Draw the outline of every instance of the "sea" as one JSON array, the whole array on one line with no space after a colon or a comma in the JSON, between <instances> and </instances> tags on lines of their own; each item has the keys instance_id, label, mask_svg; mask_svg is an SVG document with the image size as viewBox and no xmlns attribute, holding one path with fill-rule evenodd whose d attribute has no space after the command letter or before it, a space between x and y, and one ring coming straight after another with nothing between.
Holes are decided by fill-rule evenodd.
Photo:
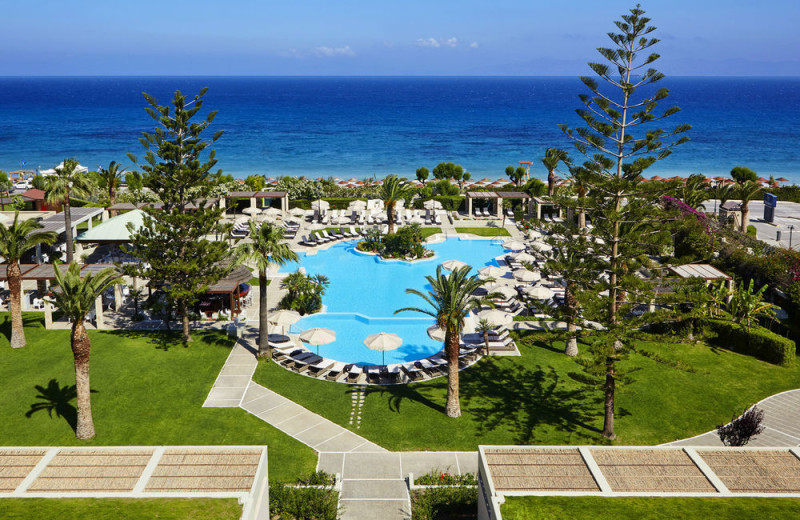
<instances>
[{"instance_id":1,"label":"sea","mask_svg":"<svg viewBox=\"0 0 800 520\"><path fill-rule=\"evenodd\" d=\"M47 169L72 156L91 169L114 160L134 168L127 154L143 157L142 132L154 130L155 123L145 111L144 91L156 97L161 104L169 103L176 89L191 97L208 86L201 114L218 111L209 131L225 131L213 145L222 171L241 178L248 175L356 178L394 174L412 177L417 168L450 161L460 164L476 178L504 177L504 169L523 160L533 161L532 175L544 178L547 174L540 160L548 147L564 148L579 156L557 125L579 126L581 121L575 110L581 106L579 95L588 92L577 77L1 77L0 82L0 168L5 171ZM680 123L691 124L690 142L676 148L673 154L648 170L649 175L669 176L702 173L708 176L727 175L733 166L746 165L764 177L781 177L800 185L800 77L668 77L659 84L671 92L656 111L676 104L682 111L650 127L669 129Z\"/></svg>"}]
</instances>

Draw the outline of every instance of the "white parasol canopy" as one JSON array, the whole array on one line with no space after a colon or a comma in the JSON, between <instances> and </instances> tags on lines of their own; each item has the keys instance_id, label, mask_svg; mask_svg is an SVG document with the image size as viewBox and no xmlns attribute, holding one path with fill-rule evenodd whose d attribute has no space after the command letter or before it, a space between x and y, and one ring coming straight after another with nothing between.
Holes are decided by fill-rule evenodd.
<instances>
[{"instance_id":1,"label":"white parasol canopy","mask_svg":"<svg viewBox=\"0 0 800 520\"><path fill-rule=\"evenodd\" d=\"M441 264L444 269L451 271L465 267L469 267L469 265L461 261L457 260L448 260Z\"/></svg>"},{"instance_id":2,"label":"white parasol canopy","mask_svg":"<svg viewBox=\"0 0 800 520\"><path fill-rule=\"evenodd\" d=\"M552 246L544 242L534 242L530 245L541 252L547 252L552 250L553 248Z\"/></svg>"},{"instance_id":3,"label":"white parasol canopy","mask_svg":"<svg viewBox=\"0 0 800 520\"><path fill-rule=\"evenodd\" d=\"M541 275L537 272L532 271L525 269L519 269L515 271L514 270L513 275L516 280L524 282L529 282L536 281L541 279Z\"/></svg>"},{"instance_id":4,"label":"white parasol canopy","mask_svg":"<svg viewBox=\"0 0 800 520\"><path fill-rule=\"evenodd\" d=\"M554 296L554 292L548 288L540 286L530 287L524 290L525 294L532 298L540 300L548 300Z\"/></svg>"},{"instance_id":5,"label":"white parasol canopy","mask_svg":"<svg viewBox=\"0 0 800 520\"><path fill-rule=\"evenodd\" d=\"M513 241L508 241L503 243L503 247L508 250L519 251L523 250L525 249L525 245L521 242L515 241L511 240Z\"/></svg>"},{"instance_id":6,"label":"white parasol canopy","mask_svg":"<svg viewBox=\"0 0 800 520\"><path fill-rule=\"evenodd\" d=\"M444 341L445 337L445 331L437 325L432 326L428 327L427 332L428 336L435 341Z\"/></svg>"},{"instance_id":7,"label":"white parasol canopy","mask_svg":"<svg viewBox=\"0 0 800 520\"><path fill-rule=\"evenodd\" d=\"M270 218L274 218L282 215L282 211L276 208L272 207L271 207L262 211L262 213L266 216Z\"/></svg>"},{"instance_id":8,"label":"white parasol canopy","mask_svg":"<svg viewBox=\"0 0 800 520\"><path fill-rule=\"evenodd\" d=\"M281 310L276 312L272 313L268 316L268 322L274 325L283 327L290 326L299 320L301 316L298 312L291 310Z\"/></svg>"},{"instance_id":9,"label":"white parasol canopy","mask_svg":"<svg viewBox=\"0 0 800 520\"><path fill-rule=\"evenodd\" d=\"M242 210L243 214L255 216L261 214L262 210L256 207L248 207Z\"/></svg>"},{"instance_id":10,"label":"white parasol canopy","mask_svg":"<svg viewBox=\"0 0 800 520\"><path fill-rule=\"evenodd\" d=\"M366 209L367 205L367 202L359 199L360 200L351 201L348 206L348 209L353 210L361 210Z\"/></svg>"},{"instance_id":11,"label":"white parasol canopy","mask_svg":"<svg viewBox=\"0 0 800 520\"><path fill-rule=\"evenodd\" d=\"M397 349L403 344L403 340L398 335L384 332L370 335L363 342L369 349L383 352L383 363L385 366L385 351Z\"/></svg>"},{"instance_id":12,"label":"white parasol canopy","mask_svg":"<svg viewBox=\"0 0 800 520\"><path fill-rule=\"evenodd\" d=\"M312 209L321 210L327 210L330 208L330 204L326 201L319 199L318 200L314 200L311 205Z\"/></svg>"},{"instance_id":13,"label":"white parasol canopy","mask_svg":"<svg viewBox=\"0 0 800 520\"><path fill-rule=\"evenodd\" d=\"M488 266L478 270L479 277L483 279L492 278L500 278L504 276L508 271L499 267L495 266Z\"/></svg>"},{"instance_id":14,"label":"white parasol canopy","mask_svg":"<svg viewBox=\"0 0 800 520\"><path fill-rule=\"evenodd\" d=\"M336 332L330 329L320 327L316 327L307 330L300 334L301 341L309 344L318 346L330 343L336 341ZM320 352L318 348L316 352Z\"/></svg>"},{"instance_id":15,"label":"white parasol canopy","mask_svg":"<svg viewBox=\"0 0 800 520\"><path fill-rule=\"evenodd\" d=\"M500 286L493 288L488 292L492 293L496 293L501 295L505 298L509 298L516 297L517 293L515 289L509 286Z\"/></svg>"},{"instance_id":16,"label":"white parasol canopy","mask_svg":"<svg viewBox=\"0 0 800 520\"><path fill-rule=\"evenodd\" d=\"M442 209L442 204L438 201L432 199L427 201L423 202L423 207L426 209Z\"/></svg>"},{"instance_id":17,"label":"white parasol canopy","mask_svg":"<svg viewBox=\"0 0 800 520\"><path fill-rule=\"evenodd\" d=\"M290 210L290 214L297 217L301 217L305 216L305 210L301 208L294 208Z\"/></svg>"},{"instance_id":18,"label":"white parasol canopy","mask_svg":"<svg viewBox=\"0 0 800 520\"><path fill-rule=\"evenodd\" d=\"M513 322L513 316L509 314L496 309L490 309L492 310L481 311L478 315L479 318L486 319L490 324L497 325L507 325Z\"/></svg>"},{"instance_id":19,"label":"white parasol canopy","mask_svg":"<svg viewBox=\"0 0 800 520\"><path fill-rule=\"evenodd\" d=\"M524 252L517 252L519 253L514 253L510 255L513 258L519 262L528 263L532 263L536 261L536 258L532 255L528 253Z\"/></svg>"}]
</instances>

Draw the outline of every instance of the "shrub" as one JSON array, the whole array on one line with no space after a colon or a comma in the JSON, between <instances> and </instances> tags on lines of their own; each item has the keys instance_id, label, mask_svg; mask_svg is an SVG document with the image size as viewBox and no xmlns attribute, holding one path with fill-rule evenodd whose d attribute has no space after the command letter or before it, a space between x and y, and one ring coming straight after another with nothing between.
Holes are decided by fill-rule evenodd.
<instances>
[{"instance_id":1,"label":"shrub","mask_svg":"<svg viewBox=\"0 0 800 520\"><path fill-rule=\"evenodd\" d=\"M336 520L338 513L338 494L330 487L293 487L280 483L270 483L269 500L270 514L271 518L306 520Z\"/></svg>"},{"instance_id":2,"label":"shrub","mask_svg":"<svg viewBox=\"0 0 800 520\"><path fill-rule=\"evenodd\" d=\"M764 416L764 411L754 406L747 410L739 417L734 416L729 424L725 425L718 425L716 429L718 436L725 446L745 446L750 440L754 436L762 433L765 427L762 424Z\"/></svg>"},{"instance_id":3,"label":"shrub","mask_svg":"<svg viewBox=\"0 0 800 520\"><path fill-rule=\"evenodd\" d=\"M474 518L477 507L478 490L473 487L456 486L452 487L439 487L413 491L411 495L412 509L412 520L432 520L448 518Z\"/></svg>"},{"instance_id":4,"label":"shrub","mask_svg":"<svg viewBox=\"0 0 800 520\"><path fill-rule=\"evenodd\" d=\"M759 326L753 326L750 332L740 325L727 321L715 319L704 319L701 324L711 333L711 342L719 346L775 364L785 366L793 364L796 354L796 346L794 342Z\"/></svg>"},{"instance_id":5,"label":"shrub","mask_svg":"<svg viewBox=\"0 0 800 520\"><path fill-rule=\"evenodd\" d=\"M757 238L757 231L756 227L752 225L748 225L747 228L746 234L754 238Z\"/></svg>"},{"instance_id":6,"label":"shrub","mask_svg":"<svg viewBox=\"0 0 800 520\"><path fill-rule=\"evenodd\" d=\"M454 475L445 471L434 470L426 474L415 478L414 483L420 485L438 485L442 486L465 485L470 485L474 486L478 484L477 479L474 473L466 473L462 475Z\"/></svg>"}]
</instances>

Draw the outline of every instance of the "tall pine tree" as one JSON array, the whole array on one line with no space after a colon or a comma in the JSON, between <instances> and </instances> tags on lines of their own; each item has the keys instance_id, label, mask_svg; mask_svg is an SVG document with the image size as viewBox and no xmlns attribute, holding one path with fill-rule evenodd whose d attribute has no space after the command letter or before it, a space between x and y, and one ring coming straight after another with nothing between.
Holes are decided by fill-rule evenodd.
<instances>
[{"instance_id":1,"label":"tall pine tree","mask_svg":"<svg viewBox=\"0 0 800 520\"><path fill-rule=\"evenodd\" d=\"M226 274L225 264L230 254L230 247L225 241L214 241L209 238L225 231L220 222L222 210L209 199L211 191L222 171L211 172L217 161L212 149L204 159L206 148L221 136L221 131L214 133L210 142L202 139L201 135L215 119L216 111L210 112L204 120L192 121L203 105L204 89L190 101L177 90L170 106L160 106L154 97L145 93L144 97L150 105L145 111L158 123L153 133L145 132L140 140L146 151L143 162L139 163L134 155L128 157L144 171L144 186L149 187L163 203L163 209L144 208L145 216L142 227L132 236L132 253L143 261L137 274L156 284L162 285L167 297L180 314L182 321L182 335L184 343L190 343L189 314L198 297Z\"/></svg>"},{"instance_id":2,"label":"tall pine tree","mask_svg":"<svg viewBox=\"0 0 800 520\"><path fill-rule=\"evenodd\" d=\"M604 403L603 436L614 439L614 403L616 386L619 375L617 364L633 348L632 335L641 325L640 320L626 319L635 304L646 304L654 299L651 285L636 274L647 262L646 254L658 251L658 239L666 236L659 228L660 219L657 187L652 183L642 183L642 173L657 161L667 157L674 147L688 140L683 134L692 127L682 124L669 131L653 127L652 123L677 113L680 109L674 106L656 114L657 105L668 97L668 89L654 87L665 76L651 65L660 55L647 51L660 41L650 36L655 30L639 5L614 23L619 31L607 33L614 47L597 49L606 63L588 63L599 80L586 76L579 78L591 93L580 96L583 106L576 111L585 125L573 129L564 124L559 126L588 160L579 168L581 180L589 189L585 206L594 224L595 252L603 260L603 280L593 288L601 297L602 307L594 318L604 325L606 333L602 340L595 341L590 348L592 361L584 368L603 379Z\"/></svg>"}]
</instances>

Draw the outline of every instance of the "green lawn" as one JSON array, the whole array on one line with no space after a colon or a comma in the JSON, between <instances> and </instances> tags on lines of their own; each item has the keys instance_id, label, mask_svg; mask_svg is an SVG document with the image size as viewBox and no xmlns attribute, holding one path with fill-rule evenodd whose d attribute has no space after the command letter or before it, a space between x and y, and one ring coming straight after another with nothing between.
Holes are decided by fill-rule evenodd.
<instances>
[{"instance_id":1,"label":"green lawn","mask_svg":"<svg viewBox=\"0 0 800 520\"><path fill-rule=\"evenodd\" d=\"M219 332L194 333L194 340L189 348L182 347L176 337L161 333L117 333L92 331L91 379L93 416L97 435L92 441L77 441L71 424L75 421L74 398L67 387L74 386L74 369L68 331L47 331L42 328L42 314L26 313L27 347L16 350L9 348L10 324L7 312L0 315L0 400L0 445L28 445L268 445L270 479L290 481L314 469L317 458L312 450L241 409L201 408L203 403L230 350L231 341ZM34 411L33 406L42 403L53 406L52 416L45 410ZM36 385L47 388L47 400L37 398Z\"/></svg>"},{"instance_id":2,"label":"green lawn","mask_svg":"<svg viewBox=\"0 0 800 520\"><path fill-rule=\"evenodd\" d=\"M613 520L635 518L639 520L670 520L677 519L688 520L697 519L734 520L759 518L774 520L794 519L800 517L800 499L739 497L735 498L658 497L506 497L506 503L500 507L504 520L554 520L558 519L581 520Z\"/></svg>"},{"instance_id":3,"label":"green lawn","mask_svg":"<svg viewBox=\"0 0 800 520\"><path fill-rule=\"evenodd\" d=\"M369 387L362 415L362 424L357 433L391 450L474 450L480 444L589 444L606 442L597 432L602 425L602 392L575 380L582 374L576 362L562 353L563 343L551 345L532 339L544 337L523 333L528 338L519 344L522 357L488 358L460 374L462 418L450 419L443 414L446 391L445 377L429 382L389 387ZM679 370L636 354L622 364L635 369L633 382L618 391L616 423L619 444L658 444L702 433L725 421L751 403L778 392L797 387L800 380L800 367L783 368L732 352L700 345L646 344L640 348L657 353L664 359L681 360L696 371ZM321 381L294 374L272 364L260 363L254 377L256 381L347 428L351 406L350 386L343 384Z\"/></svg>"},{"instance_id":4,"label":"green lawn","mask_svg":"<svg viewBox=\"0 0 800 520\"><path fill-rule=\"evenodd\" d=\"M421 228L421 235L423 240L424 240L433 235L442 232L442 229L439 227L431 227L429 228Z\"/></svg>"},{"instance_id":5,"label":"green lawn","mask_svg":"<svg viewBox=\"0 0 800 520\"><path fill-rule=\"evenodd\" d=\"M477 236L486 237L511 236L508 230L504 228L482 227L455 227L456 231L459 233L465 233L472 234Z\"/></svg>"},{"instance_id":6,"label":"green lawn","mask_svg":"<svg viewBox=\"0 0 800 520\"><path fill-rule=\"evenodd\" d=\"M36 498L15 499L5 498L0 500L0 518L7 520L82 520L86 519L97 520L132 520L145 519L172 520L236 520L241 517L242 508L235 499L212 499L204 498L182 499L129 499L107 498L54 499Z\"/></svg>"}]
</instances>

